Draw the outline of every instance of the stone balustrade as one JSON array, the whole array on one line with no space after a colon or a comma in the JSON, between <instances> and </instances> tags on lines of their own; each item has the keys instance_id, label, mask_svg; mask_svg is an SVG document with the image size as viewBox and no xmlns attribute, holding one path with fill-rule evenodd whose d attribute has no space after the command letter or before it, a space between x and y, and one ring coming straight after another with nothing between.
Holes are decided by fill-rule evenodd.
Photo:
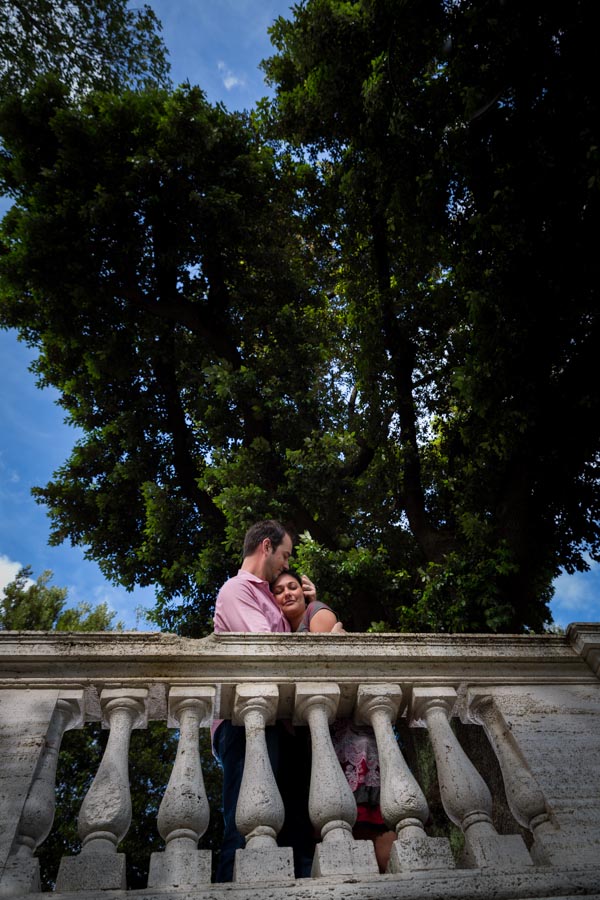
<instances>
[{"instance_id":1,"label":"stone balustrade","mask_svg":"<svg viewBox=\"0 0 600 900\"><path fill-rule=\"evenodd\" d=\"M222 634L195 641L158 633L78 634L0 633L0 897L32 897L40 892L36 852L53 827L56 763L64 732L98 721L109 731L106 748L79 812L80 853L62 860L56 882L55 897L117 900L126 889L125 858L118 848L130 826L129 747L132 731L160 719L179 732L178 750L155 824L165 849L152 855L144 898L218 898L233 890L237 900L286 897L411 898L528 898L600 896L600 624L572 624L565 635L522 636L442 635L280 635ZM237 852L233 886L211 883L211 852L201 846L211 813L204 787L198 733L215 719L228 718L246 729L246 760L236 819L247 845ZM265 729L278 718L309 727L312 746L311 786L305 801L318 837L311 878L295 880L291 849L276 843L285 813L266 749ZM356 803L333 749L330 726L337 716L373 727L380 759L382 815L395 836L387 873L380 876L372 843L353 838ZM425 789L397 737L401 731L427 738L443 811L461 840L452 849L447 837L433 834ZM461 738L470 728L489 755L477 758ZM494 812L503 804L508 817L500 829ZM486 758L502 776L495 779Z\"/></svg>"}]
</instances>

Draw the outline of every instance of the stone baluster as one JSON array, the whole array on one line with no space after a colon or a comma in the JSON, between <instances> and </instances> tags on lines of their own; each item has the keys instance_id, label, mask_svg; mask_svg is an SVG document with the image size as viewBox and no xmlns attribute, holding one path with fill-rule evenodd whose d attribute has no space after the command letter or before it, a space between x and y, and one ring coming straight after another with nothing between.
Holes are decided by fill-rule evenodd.
<instances>
[{"instance_id":1,"label":"stone baluster","mask_svg":"<svg viewBox=\"0 0 600 900\"><path fill-rule=\"evenodd\" d=\"M131 803L128 764L130 738L132 729L147 726L145 703L148 689L126 688L103 689L100 699L104 722L110 729L107 745L96 776L82 804L78 821L78 832L83 844L80 856L61 859L56 886L56 891L76 891L90 889L126 889L125 855L117 853L117 846L126 835L131 821Z\"/></svg>"},{"instance_id":2,"label":"stone baluster","mask_svg":"<svg viewBox=\"0 0 600 900\"><path fill-rule=\"evenodd\" d=\"M253 684L236 686L232 722L245 727L246 745L244 771L236 811L236 826L246 841L245 849L236 851L233 880L242 883L270 880L289 880L294 878L293 855L291 848L278 848L276 839L284 820L284 807L273 772L268 754L265 732L265 727L275 722L279 697L277 685Z\"/></svg>"},{"instance_id":3,"label":"stone baluster","mask_svg":"<svg viewBox=\"0 0 600 900\"><path fill-rule=\"evenodd\" d=\"M519 824L535 833L537 826L549 820L545 799L539 787L533 778L517 745L500 712L489 694L475 696L469 706L468 713L468 721L482 725L497 757L503 777L507 800L512 813Z\"/></svg>"},{"instance_id":4,"label":"stone baluster","mask_svg":"<svg viewBox=\"0 0 600 900\"><path fill-rule=\"evenodd\" d=\"M413 724L420 724L419 720L424 720L427 726L435 757L442 802L447 815L463 832L465 840L463 864L469 867L496 867L504 869L514 869L532 865L532 860L520 835L499 835L492 823L492 799L489 789L463 750L448 721L456 704L456 692L451 688L416 688L413 692Z\"/></svg>"},{"instance_id":5,"label":"stone baluster","mask_svg":"<svg viewBox=\"0 0 600 900\"><path fill-rule=\"evenodd\" d=\"M538 865L559 864L568 864L572 856L570 848L564 846L559 830L552 823L544 795L533 776L517 743L499 708L490 694L469 692L465 720L482 726L495 753L502 773L507 801L510 809L517 822L532 832L535 840L530 852L533 859Z\"/></svg>"},{"instance_id":6,"label":"stone baluster","mask_svg":"<svg viewBox=\"0 0 600 900\"><path fill-rule=\"evenodd\" d=\"M83 690L61 690L55 707L29 792L23 808L15 841L0 882L0 896L14 896L40 891L39 862L33 855L49 834L54 820L56 793L56 772L60 747L65 730L83 726Z\"/></svg>"},{"instance_id":7,"label":"stone baluster","mask_svg":"<svg viewBox=\"0 0 600 900\"><path fill-rule=\"evenodd\" d=\"M376 736L379 758L381 787L380 804L383 817L390 828L398 834L391 851L388 872L395 872L454 868L455 864L448 839L442 838L431 838L425 832L424 826L429 816L429 810L425 797L404 758L393 730L393 725L397 718L402 696L401 686L393 684L359 686L355 715L356 724L370 724Z\"/></svg>"},{"instance_id":8,"label":"stone baluster","mask_svg":"<svg viewBox=\"0 0 600 900\"><path fill-rule=\"evenodd\" d=\"M168 726L181 729L175 763L158 814L158 829L166 844L165 852L154 852L151 856L148 887L194 887L211 883L211 851L198 849L198 842L208 827L210 811L203 780L198 739L198 728L210 726L214 706L215 688L209 685L196 688L172 687L169 693L168 707L169 711Z\"/></svg>"},{"instance_id":9,"label":"stone baluster","mask_svg":"<svg viewBox=\"0 0 600 900\"><path fill-rule=\"evenodd\" d=\"M372 841L354 841L352 830L356 817L356 804L352 793L333 748L329 725L334 720L339 702L339 686L325 683L304 683L296 687L295 719L300 723L308 723L311 735L312 751L311 783L309 797L309 812L311 820L322 836L322 843L317 846L313 864L313 877L337 875L375 874L379 872Z\"/></svg>"}]
</instances>

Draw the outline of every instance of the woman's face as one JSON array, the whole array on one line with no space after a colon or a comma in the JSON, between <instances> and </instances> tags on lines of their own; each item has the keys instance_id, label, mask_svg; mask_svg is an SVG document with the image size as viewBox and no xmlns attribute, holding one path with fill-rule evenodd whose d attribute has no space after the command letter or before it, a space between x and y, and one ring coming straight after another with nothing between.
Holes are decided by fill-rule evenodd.
<instances>
[{"instance_id":1,"label":"woman's face","mask_svg":"<svg viewBox=\"0 0 600 900\"><path fill-rule=\"evenodd\" d=\"M276 580L272 590L276 600L286 618L290 620L297 620L304 614L306 607L303 590L301 585L297 579L289 574L284 572Z\"/></svg>"}]
</instances>

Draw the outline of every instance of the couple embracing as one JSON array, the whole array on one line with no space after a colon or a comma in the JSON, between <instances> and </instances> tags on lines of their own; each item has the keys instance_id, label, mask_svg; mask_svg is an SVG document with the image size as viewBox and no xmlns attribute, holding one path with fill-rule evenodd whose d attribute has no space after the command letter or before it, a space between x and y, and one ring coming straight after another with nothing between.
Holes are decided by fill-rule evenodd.
<instances>
[{"instance_id":1,"label":"couple embracing","mask_svg":"<svg viewBox=\"0 0 600 900\"><path fill-rule=\"evenodd\" d=\"M334 612L327 605L317 601L315 587L306 576L301 576L288 568L293 543L290 533L275 519L255 523L245 534L242 565L237 575L227 581L219 592L215 607L214 632L345 632ZM310 782L310 744L307 728L290 729L289 723L279 722L265 729L269 757L285 804L286 818L279 840L281 845L293 847L296 877L309 877L315 840L307 809L308 786ZM235 826L235 813L243 772L245 753L245 729L225 720L216 727L213 738L214 751L223 769L223 803L224 835L216 881L232 881L235 850L244 847L244 839ZM363 790L369 790L364 781L378 782L378 763L372 735L362 735L365 752L360 751L361 762L369 771L361 773ZM356 794L361 822L361 807L368 810L376 848L387 833L371 789L369 802L362 803ZM350 733L350 746L361 738L353 735L352 723L348 722L345 727ZM349 746L346 734L341 741Z\"/></svg>"}]
</instances>

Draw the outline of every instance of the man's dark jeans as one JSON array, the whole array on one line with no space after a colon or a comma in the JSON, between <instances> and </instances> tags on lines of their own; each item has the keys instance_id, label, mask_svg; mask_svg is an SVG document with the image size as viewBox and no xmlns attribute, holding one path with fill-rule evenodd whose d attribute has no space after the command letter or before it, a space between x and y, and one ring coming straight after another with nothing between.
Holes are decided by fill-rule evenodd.
<instances>
[{"instance_id":1,"label":"man's dark jeans","mask_svg":"<svg viewBox=\"0 0 600 900\"><path fill-rule=\"evenodd\" d=\"M308 748L306 729L298 729L299 736L291 734L280 722L265 729L265 734L269 759L282 796L286 811L286 818L278 840L279 846L292 846L294 853L294 864L296 877L306 877L310 875L314 842L312 838L312 829L308 815L308 792L310 781L310 754ZM215 754L223 769L223 806L224 834L216 877L217 882L232 881L235 851L245 846L245 838L236 830L235 815L244 768L245 752L245 729L241 726L235 726L228 720L224 720L216 731L213 740Z\"/></svg>"}]
</instances>

